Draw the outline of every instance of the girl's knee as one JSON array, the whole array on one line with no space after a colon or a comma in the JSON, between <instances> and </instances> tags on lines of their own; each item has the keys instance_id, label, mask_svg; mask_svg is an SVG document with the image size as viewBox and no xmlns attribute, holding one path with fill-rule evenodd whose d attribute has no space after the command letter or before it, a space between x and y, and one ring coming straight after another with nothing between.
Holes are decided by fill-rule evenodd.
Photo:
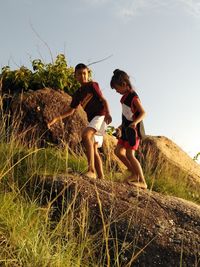
<instances>
[{"instance_id":1,"label":"girl's knee","mask_svg":"<svg viewBox=\"0 0 200 267\"><path fill-rule=\"evenodd\" d=\"M119 156L119 151L116 147L114 150L114 154L117 156Z\"/></svg>"},{"instance_id":2,"label":"girl's knee","mask_svg":"<svg viewBox=\"0 0 200 267\"><path fill-rule=\"evenodd\" d=\"M114 154L118 157L124 156L124 154L122 150L117 147L114 149Z\"/></svg>"},{"instance_id":3,"label":"girl's knee","mask_svg":"<svg viewBox=\"0 0 200 267\"><path fill-rule=\"evenodd\" d=\"M135 157L135 151L130 149L127 149L126 152L126 157L128 158L132 157L131 158Z\"/></svg>"}]
</instances>

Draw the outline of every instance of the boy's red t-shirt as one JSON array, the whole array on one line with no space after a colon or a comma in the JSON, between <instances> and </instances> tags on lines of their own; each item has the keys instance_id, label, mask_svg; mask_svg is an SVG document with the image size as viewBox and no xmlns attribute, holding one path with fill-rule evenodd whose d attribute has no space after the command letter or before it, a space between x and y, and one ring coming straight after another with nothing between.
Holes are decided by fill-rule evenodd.
<instances>
[{"instance_id":1,"label":"boy's red t-shirt","mask_svg":"<svg viewBox=\"0 0 200 267\"><path fill-rule=\"evenodd\" d=\"M87 115L88 121L90 121L96 116L106 115L106 111L102 101L103 96L98 84L99 83L93 82L88 82L82 86L76 91L72 97L72 101L70 105L71 108L76 108L80 103Z\"/></svg>"}]
</instances>

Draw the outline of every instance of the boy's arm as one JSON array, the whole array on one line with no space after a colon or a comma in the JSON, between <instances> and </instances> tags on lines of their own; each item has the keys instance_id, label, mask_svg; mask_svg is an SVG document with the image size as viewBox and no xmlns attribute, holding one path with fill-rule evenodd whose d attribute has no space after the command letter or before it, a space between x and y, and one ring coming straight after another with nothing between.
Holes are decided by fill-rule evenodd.
<instances>
[{"instance_id":1,"label":"boy's arm","mask_svg":"<svg viewBox=\"0 0 200 267\"><path fill-rule=\"evenodd\" d=\"M58 121L63 119L67 117L72 115L74 113L75 109L76 108L73 108L69 107L67 111L63 114L59 116L54 118L52 121L47 124L47 127L50 129L51 126Z\"/></svg>"},{"instance_id":2,"label":"boy's arm","mask_svg":"<svg viewBox=\"0 0 200 267\"><path fill-rule=\"evenodd\" d=\"M110 114L109 107L106 99L104 98L102 93L99 87L98 83L94 82L92 83L93 87L93 88L98 96L101 100L104 106L106 111L105 118L106 119L104 119L107 124L110 124L112 122L112 118Z\"/></svg>"},{"instance_id":3,"label":"boy's arm","mask_svg":"<svg viewBox=\"0 0 200 267\"><path fill-rule=\"evenodd\" d=\"M105 119L104 119L107 124L110 124L112 122L112 118L110 114L108 103L106 99L102 96L101 95L101 99L105 108L106 112L105 117Z\"/></svg>"}]
</instances>

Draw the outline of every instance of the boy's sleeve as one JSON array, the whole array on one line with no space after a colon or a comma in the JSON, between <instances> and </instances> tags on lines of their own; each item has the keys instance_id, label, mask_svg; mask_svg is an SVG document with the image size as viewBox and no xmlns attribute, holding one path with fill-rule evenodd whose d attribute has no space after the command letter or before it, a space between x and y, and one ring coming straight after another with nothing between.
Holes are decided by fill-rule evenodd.
<instances>
[{"instance_id":1,"label":"boy's sleeve","mask_svg":"<svg viewBox=\"0 0 200 267\"><path fill-rule=\"evenodd\" d=\"M99 83L94 82L93 81L92 86L94 90L98 97L99 95L100 98L103 97L102 91L101 90L98 84Z\"/></svg>"},{"instance_id":2,"label":"boy's sleeve","mask_svg":"<svg viewBox=\"0 0 200 267\"><path fill-rule=\"evenodd\" d=\"M72 100L70 106L71 108L75 108L79 106L77 105L79 105L81 101L80 94L79 90L77 90L72 97Z\"/></svg>"}]
</instances>

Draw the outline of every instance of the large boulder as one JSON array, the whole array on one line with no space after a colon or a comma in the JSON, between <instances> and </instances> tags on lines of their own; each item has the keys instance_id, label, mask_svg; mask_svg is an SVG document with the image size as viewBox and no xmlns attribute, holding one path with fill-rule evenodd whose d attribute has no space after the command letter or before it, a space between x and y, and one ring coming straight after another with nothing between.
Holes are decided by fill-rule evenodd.
<instances>
[{"instance_id":1,"label":"large boulder","mask_svg":"<svg viewBox=\"0 0 200 267\"><path fill-rule=\"evenodd\" d=\"M145 173L148 173L156 178L158 178L163 175L167 175L173 177L174 179L187 180L189 185L196 187L200 189L200 165L196 162L185 152L176 144L168 138L164 136L147 136L143 141L140 147L138 156L145 171Z\"/></svg>"},{"instance_id":2,"label":"large boulder","mask_svg":"<svg viewBox=\"0 0 200 267\"><path fill-rule=\"evenodd\" d=\"M60 213L70 212L70 207L73 207L73 217L75 221L79 222L84 219L87 233L96 238L96 252L100 257L99 252L104 248L108 256L104 266L116 266L153 267L161 266L165 267L182 266L186 267L190 266L197 267L200 259L200 206L193 203L175 197L165 196L158 193L147 190L140 190L126 184L102 180L97 180L85 178L78 175L73 174L54 177L46 177L35 182L34 192L37 199L39 195L42 204L51 203L52 210L51 217L59 219ZM117 257L119 265L115 265ZM80 218L82 214L85 218Z\"/></svg>"},{"instance_id":3,"label":"large boulder","mask_svg":"<svg viewBox=\"0 0 200 267\"><path fill-rule=\"evenodd\" d=\"M20 139L27 143L31 145L43 146L48 142L62 145L63 142L68 143L69 147L75 149L79 144L81 140L81 134L82 130L87 124L87 118L85 113L81 107L78 108L73 115L69 117L57 122L49 129L47 127L47 123L51 121L54 118L64 113L68 108L71 101L71 96L64 92L60 90L54 90L50 88L45 88L40 90L34 91L29 91L28 93L20 94L19 96L12 100L12 114L14 114L14 118L16 118L12 120L18 122L18 132Z\"/></svg>"}]
</instances>

